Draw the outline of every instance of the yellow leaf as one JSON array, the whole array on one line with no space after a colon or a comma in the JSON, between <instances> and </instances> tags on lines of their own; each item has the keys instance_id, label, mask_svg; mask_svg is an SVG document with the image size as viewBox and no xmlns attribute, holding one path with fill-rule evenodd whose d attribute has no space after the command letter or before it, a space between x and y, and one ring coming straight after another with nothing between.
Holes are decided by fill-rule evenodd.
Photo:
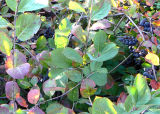
<instances>
[{"instance_id":1,"label":"yellow leaf","mask_svg":"<svg viewBox=\"0 0 160 114\"><path fill-rule=\"evenodd\" d=\"M159 58L156 54L152 53L148 53L145 57L146 61L154 65L158 66L159 64Z\"/></svg>"}]
</instances>

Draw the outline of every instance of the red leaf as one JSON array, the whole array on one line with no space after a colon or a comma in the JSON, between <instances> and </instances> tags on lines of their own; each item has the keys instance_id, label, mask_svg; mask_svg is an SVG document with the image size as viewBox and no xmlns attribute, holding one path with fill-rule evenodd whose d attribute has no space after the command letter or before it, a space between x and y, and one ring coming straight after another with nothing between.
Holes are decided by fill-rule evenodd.
<instances>
[{"instance_id":1,"label":"red leaf","mask_svg":"<svg viewBox=\"0 0 160 114\"><path fill-rule=\"evenodd\" d=\"M28 71L29 73L30 68L30 64L28 63L24 63L26 64L23 64L14 68L10 68L7 70L6 71L12 78L17 79L24 79L24 76L27 75Z\"/></svg>"},{"instance_id":2,"label":"red leaf","mask_svg":"<svg viewBox=\"0 0 160 114\"><path fill-rule=\"evenodd\" d=\"M153 5L155 2L155 0L146 0L146 4L149 6L153 6Z\"/></svg>"},{"instance_id":3,"label":"red leaf","mask_svg":"<svg viewBox=\"0 0 160 114\"><path fill-rule=\"evenodd\" d=\"M156 90L160 88L160 82L156 82L155 80L151 80L150 83L151 87Z\"/></svg>"},{"instance_id":4,"label":"red leaf","mask_svg":"<svg viewBox=\"0 0 160 114\"><path fill-rule=\"evenodd\" d=\"M38 88L32 88L29 92L27 96L28 101L30 102L28 103L35 104L38 102L38 101L40 97L40 89Z\"/></svg>"},{"instance_id":5,"label":"red leaf","mask_svg":"<svg viewBox=\"0 0 160 114\"><path fill-rule=\"evenodd\" d=\"M27 108L28 106L25 99L23 97L19 96L20 97L16 97L16 100L20 106Z\"/></svg>"},{"instance_id":6,"label":"red leaf","mask_svg":"<svg viewBox=\"0 0 160 114\"><path fill-rule=\"evenodd\" d=\"M127 94L123 92L122 91L117 101L117 104L122 103L124 103L127 97Z\"/></svg>"},{"instance_id":7,"label":"red leaf","mask_svg":"<svg viewBox=\"0 0 160 114\"><path fill-rule=\"evenodd\" d=\"M111 25L107 19L103 19L103 20L98 21L92 25L93 26L89 29L92 30L105 29L112 27L111 26Z\"/></svg>"},{"instance_id":8,"label":"red leaf","mask_svg":"<svg viewBox=\"0 0 160 114\"><path fill-rule=\"evenodd\" d=\"M17 83L13 81L10 81L6 83L5 88L6 97L11 100L14 98L16 98L16 96L20 95L20 89ZM14 91L14 95L13 93Z\"/></svg>"},{"instance_id":9,"label":"red leaf","mask_svg":"<svg viewBox=\"0 0 160 114\"><path fill-rule=\"evenodd\" d=\"M157 38L153 36L151 39L153 43L154 42L155 45L157 46L158 45Z\"/></svg>"},{"instance_id":10,"label":"red leaf","mask_svg":"<svg viewBox=\"0 0 160 114\"><path fill-rule=\"evenodd\" d=\"M30 109L28 113L29 114L44 114L46 113L42 111L44 110L42 110L38 107L33 107L35 108Z\"/></svg>"}]
</instances>

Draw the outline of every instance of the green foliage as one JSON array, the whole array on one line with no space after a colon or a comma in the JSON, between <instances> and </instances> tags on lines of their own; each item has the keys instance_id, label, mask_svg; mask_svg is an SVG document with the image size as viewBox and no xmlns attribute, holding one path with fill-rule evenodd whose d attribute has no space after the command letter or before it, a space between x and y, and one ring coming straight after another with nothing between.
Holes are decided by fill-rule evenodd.
<instances>
[{"instance_id":1,"label":"green foliage","mask_svg":"<svg viewBox=\"0 0 160 114\"><path fill-rule=\"evenodd\" d=\"M26 14L22 14L19 16L18 17L16 23L16 34L18 39L22 41L24 41L28 40L32 38L34 34L36 34L40 27L41 23L40 16L34 14L28 13Z\"/></svg>"},{"instance_id":2,"label":"green foliage","mask_svg":"<svg viewBox=\"0 0 160 114\"><path fill-rule=\"evenodd\" d=\"M39 114L73 114L77 113L82 114L138 114L142 113L151 114L159 114L160 98L160 87L159 52L160 32L159 34L160 20L159 2L154 0L141 0L141 3L137 0L88 0L0 0L0 74L0 104L0 113L11 114L9 113L24 114L30 113Z\"/></svg>"}]
</instances>

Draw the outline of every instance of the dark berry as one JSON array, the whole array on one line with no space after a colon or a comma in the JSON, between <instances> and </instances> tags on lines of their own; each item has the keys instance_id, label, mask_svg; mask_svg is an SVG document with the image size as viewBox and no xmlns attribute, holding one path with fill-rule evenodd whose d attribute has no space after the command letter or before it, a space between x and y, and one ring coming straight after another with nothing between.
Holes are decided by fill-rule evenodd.
<instances>
[{"instance_id":1,"label":"dark berry","mask_svg":"<svg viewBox=\"0 0 160 114\"><path fill-rule=\"evenodd\" d=\"M144 27L150 27L150 23L149 22L145 22L144 25Z\"/></svg>"},{"instance_id":2,"label":"dark berry","mask_svg":"<svg viewBox=\"0 0 160 114\"><path fill-rule=\"evenodd\" d=\"M147 55L147 51L143 49L140 51L140 55L143 57L145 57Z\"/></svg>"},{"instance_id":3,"label":"dark berry","mask_svg":"<svg viewBox=\"0 0 160 114\"><path fill-rule=\"evenodd\" d=\"M135 58L139 58L140 56L139 52L134 52L133 55Z\"/></svg>"},{"instance_id":4,"label":"dark berry","mask_svg":"<svg viewBox=\"0 0 160 114\"><path fill-rule=\"evenodd\" d=\"M144 23L148 20L145 18L141 20L139 25L142 26L144 26Z\"/></svg>"}]
</instances>

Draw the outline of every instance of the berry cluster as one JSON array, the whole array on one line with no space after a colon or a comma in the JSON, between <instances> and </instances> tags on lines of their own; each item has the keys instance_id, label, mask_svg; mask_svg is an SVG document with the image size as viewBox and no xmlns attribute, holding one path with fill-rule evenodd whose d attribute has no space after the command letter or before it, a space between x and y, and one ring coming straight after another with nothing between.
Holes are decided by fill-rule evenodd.
<instances>
[{"instance_id":1,"label":"berry cluster","mask_svg":"<svg viewBox=\"0 0 160 114\"><path fill-rule=\"evenodd\" d=\"M138 41L135 37L131 36L125 36L117 39L124 44L129 46L133 46L136 45L136 44Z\"/></svg>"},{"instance_id":2,"label":"berry cluster","mask_svg":"<svg viewBox=\"0 0 160 114\"><path fill-rule=\"evenodd\" d=\"M144 19L140 21L139 25L143 27L144 27L144 31L149 32L151 31L151 27L149 22L148 22L146 18L144 18Z\"/></svg>"},{"instance_id":3,"label":"berry cluster","mask_svg":"<svg viewBox=\"0 0 160 114\"><path fill-rule=\"evenodd\" d=\"M153 70L150 68L145 68L143 75L144 76L151 79L155 79L154 75L153 74Z\"/></svg>"},{"instance_id":4,"label":"berry cluster","mask_svg":"<svg viewBox=\"0 0 160 114\"><path fill-rule=\"evenodd\" d=\"M131 53L133 53L133 55L135 58L144 57L147 55L147 51L143 49L137 52L136 51L131 45L129 48Z\"/></svg>"},{"instance_id":5,"label":"berry cluster","mask_svg":"<svg viewBox=\"0 0 160 114\"><path fill-rule=\"evenodd\" d=\"M44 34L45 37L48 38L52 38L54 34L54 32L51 28L50 26L49 28L47 28Z\"/></svg>"}]
</instances>

